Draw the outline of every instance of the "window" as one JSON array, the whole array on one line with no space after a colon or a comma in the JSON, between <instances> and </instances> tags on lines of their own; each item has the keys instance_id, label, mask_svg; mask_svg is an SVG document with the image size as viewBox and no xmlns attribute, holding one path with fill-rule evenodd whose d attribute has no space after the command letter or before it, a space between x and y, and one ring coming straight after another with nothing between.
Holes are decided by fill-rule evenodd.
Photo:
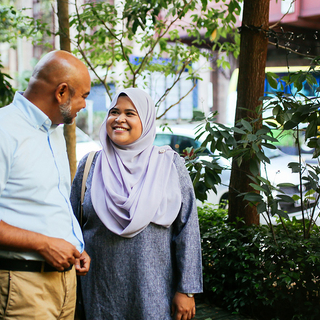
<instances>
[{"instance_id":1,"label":"window","mask_svg":"<svg viewBox=\"0 0 320 320\"><path fill-rule=\"evenodd\" d=\"M172 147L171 141L173 136L172 134L157 134L156 136L153 144L156 146L161 146L168 145Z\"/></svg>"},{"instance_id":2,"label":"window","mask_svg":"<svg viewBox=\"0 0 320 320\"><path fill-rule=\"evenodd\" d=\"M201 143L200 142L188 137L176 135L175 138L174 144L174 148L180 155L183 151L183 150L187 148L188 147L192 147L195 149L199 148L201 145Z\"/></svg>"}]
</instances>

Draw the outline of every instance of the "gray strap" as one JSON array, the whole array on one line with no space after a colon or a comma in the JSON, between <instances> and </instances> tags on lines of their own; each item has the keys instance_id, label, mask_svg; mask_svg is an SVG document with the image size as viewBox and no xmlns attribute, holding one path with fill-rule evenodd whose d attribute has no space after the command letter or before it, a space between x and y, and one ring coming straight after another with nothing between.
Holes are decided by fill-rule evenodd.
<instances>
[{"instance_id":1,"label":"gray strap","mask_svg":"<svg viewBox=\"0 0 320 320\"><path fill-rule=\"evenodd\" d=\"M81 191L80 214L80 225L82 230L83 225L82 221L83 215L83 208L82 204L84 200L84 196L86 189L86 183L87 179L92 163L92 162L97 151L91 151L89 154L87 159L86 162L83 175Z\"/></svg>"}]
</instances>

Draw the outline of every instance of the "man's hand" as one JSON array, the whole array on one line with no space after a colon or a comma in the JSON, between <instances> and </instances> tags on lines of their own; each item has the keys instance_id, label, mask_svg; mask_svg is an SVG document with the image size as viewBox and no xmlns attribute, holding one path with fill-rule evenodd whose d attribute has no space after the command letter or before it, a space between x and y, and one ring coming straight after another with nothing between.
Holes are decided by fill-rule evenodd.
<instances>
[{"instance_id":1,"label":"man's hand","mask_svg":"<svg viewBox=\"0 0 320 320\"><path fill-rule=\"evenodd\" d=\"M0 221L0 248L4 250L9 250L21 252L37 252L44 257L47 262L61 272L72 264L75 264L76 260L80 258L80 254L74 245L62 239L46 236L41 234L16 227L10 225L1 220Z\"/></svg>"},{"instance_id":2,"label":"man's hand","mask_svg":"<svg viewBox=\"0 0 320 320\"><path fill-rule=\"evenodd\" d=\"M195 307L195 302L194 297L190 298L184 293L176 292L172 302L171 312L171 316L172 316L174 320L188 320L192 319L195 315L196 312Z\"/></svg>"},{"instance_id":3,"label":"man's hand","mask_svg":"<svg viewBox=\"0 0 320 320\"><path fill-rule=\"evenodd\" d=\"M70 267L68 266L73 265L76 263L76 259L80 258L80 254L76 247L70 243L62 239L50 237L45 237L45 238L38 249L36 251L43 256L45 260L59 271L63 271L64 269Z\"/></svg>"},{"instance_id":4,"label":"man's hand","mask_svg":"<svg viewBox=\"0 0 320 320\"><path fill-rule=\"evenodd\" d=\"M89 270L90 266L91 259L87 253L85 252L87 251L83 251L79 259L76 259L75 267L77 272L77 275L81 276L86 275Z\"/></svg>"}]
</instances>

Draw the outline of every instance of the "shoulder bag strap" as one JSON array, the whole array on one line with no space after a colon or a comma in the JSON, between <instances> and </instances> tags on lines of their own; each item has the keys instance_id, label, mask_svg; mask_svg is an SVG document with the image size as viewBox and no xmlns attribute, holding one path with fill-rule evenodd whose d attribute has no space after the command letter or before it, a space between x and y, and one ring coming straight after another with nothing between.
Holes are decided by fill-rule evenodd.
<instances>
[{"instance_id":1,"label":"shoulder bag strap","mask_svg":"<svg viewBox=\"0 0 320 320\"><path fill-rule=\"evenodd\" d=\"M91 166L92 162L97 151L91 151L89 154L87 159L86 162L83 175L81 191L80 214L80 226L82 230L83 224L83 208L82 204L84 199L84 195L86 190L86 182Z\"/></svg>"}]
</instances>

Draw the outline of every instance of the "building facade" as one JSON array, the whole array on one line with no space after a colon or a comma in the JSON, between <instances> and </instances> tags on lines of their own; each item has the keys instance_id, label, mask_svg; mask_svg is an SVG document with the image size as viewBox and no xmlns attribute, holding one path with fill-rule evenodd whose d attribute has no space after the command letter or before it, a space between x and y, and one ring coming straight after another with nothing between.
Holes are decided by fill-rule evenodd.
<instances>
[{"instance_id":1,"label":"building facade","mask_svg":"<svg viewBox=\"0 0 320 320\"><path fill-rule=\"evenodd\" d=\"M268 49L267 66L302 66L311 63L306 57L320 55L320 2L312 0L270 0L270 13L269 18L271 31L270 44ZM230 82L234 71L238 65L237 60L230 56L225 58L230 62L230 69L218 68L216 62L219 57L219 52L212 52L210 61L200 60L199 65L203 81L198 81L192 95L176 106L166 117L170 120L190 119L192 115L192 109L195 108L207 114L211 111L218 111L218 122L228 123L227 106ZM58 37L47 36L43 41L43 45L34 46L31 41L19 38L16 50L9 48L8 44L0 44L1 61L5 68L4 72L8 73L15 79L14 87L23 82L21 78L29 76L35 64L44 53L50 50L59 48ZM58 25L56 15L55 1L33 0L15 0L18 9L27 8L26 13L35 18L45 18L50 24L53 31L57 29ZM103 110L109 102L103 92L103 86L92 91L100 97L93 97L93 110ZM171 79L155 74L149 79L150 87L150 93L153 94L154 88L169 86ZM169 104L175 98L188 90L195 84L189 80L180 83L167 99ZM183 30L179 30L180 37L186 43L190 42ZM210 5L219 7L223 4L212 1ZM241 26L241 15L237 22L236 27ZM134 51L133 58L142 52ZM70 13L75 8L70 4Z\"/></svg>"}]
</instances>

